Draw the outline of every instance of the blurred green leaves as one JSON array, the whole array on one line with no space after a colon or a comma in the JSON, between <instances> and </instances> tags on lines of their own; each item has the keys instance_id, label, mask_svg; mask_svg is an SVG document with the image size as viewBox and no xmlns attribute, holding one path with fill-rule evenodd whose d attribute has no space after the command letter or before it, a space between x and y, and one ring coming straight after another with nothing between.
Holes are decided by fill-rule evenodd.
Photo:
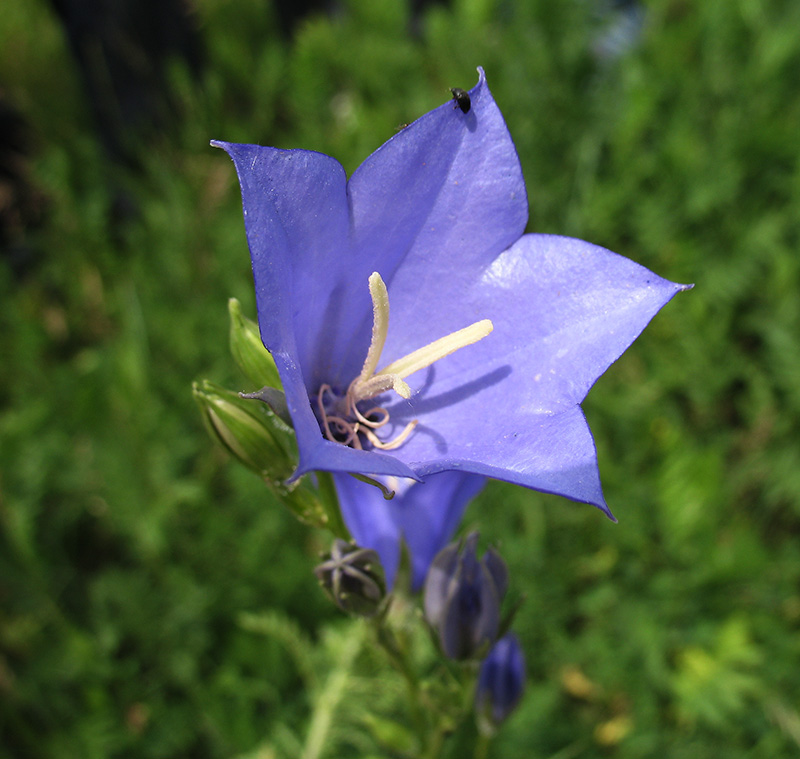
<instances>
[{"instance_id":1,"label":"blurred green leaves","mask_svg":"<svg viewBox=\"0 0 800 759\"><path fill-rule=\"evenodd\" d=\"M697 646L690 646L680 651L677 657L673 686L677 699L677 711L680 719L694 727L698 722L724 731L727 725L736 720L740 720L765 694L765 689L757 674L757 668L763 659L763 654L750 638L746 621L735 617L728 620L717 630L710 650Z\"/></svg>"},{"instance_id":2,"label":"blurred green leaves","mask_svg":"<svg viewBox=\"0 0 800 759\"><path fill-rule=\"evenodd\" d=\"M643 38L621 59L598 61L591 52L603 2L460 0L426 10L410 35L411 15L397 0L348 0L336 16L312 15L283 40L265 3L197 0L196 15L208 45L208 65L200 87L175 64L173 83L184 117L169 135L141 146L143 169L137 174L106 165L63 36L45 3L12 3L0 17L0 81L31 124L36 143L30 176L47 198L46 225L32 237L39 263L20 281L0 262L0 732L11 753L73 757L247 756L266 744L280 757L307 740L310 714L302 671L274 635L254 635L236 620L269 608L293 625L301 639L324 640L334 664L352 629L336 622L309 569L322 542L285 512L263 483L209 443L188 390L194 377L210 376L226 387L252 391L260 383L237 375L226 347L225 303L232 294L252 313L253 296L239 200L227 159L207 147L210 138L314 149L337 156L350 172L401 125L450 98L448 86L470 87L480 63L516 140L528 185L532 231L576 235L618 251L671 279L698 284L691 296L661 315L591 392L584 406L596 435L607 498L620 525L559 499L492 484L468 512L466 521L499 547L529 596L514 622L529 660L530 694L497 741L497 756L756 758L793 757L800 745L798 647L800 560L800 350L800 165L796 137L800 116L800 5L781 0L692 3L670 0L647 1ZM337 723L337 756L369 756L387 726L348 718ZM590 699L575 696L561 684L564 667L576 667L596 686ZM348 704L357 713L375 692L362 676L349 680ZM323 693L327 663L311 692Z\"/></svg>"}]
</instances>

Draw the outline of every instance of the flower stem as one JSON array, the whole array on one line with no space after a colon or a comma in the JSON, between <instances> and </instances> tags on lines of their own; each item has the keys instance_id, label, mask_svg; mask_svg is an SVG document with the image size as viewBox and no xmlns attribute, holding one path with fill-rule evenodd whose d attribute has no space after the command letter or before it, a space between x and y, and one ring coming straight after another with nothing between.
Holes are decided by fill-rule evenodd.
<instances>
[{"instance_id":1,"label":"flower stem","mask_svg":"<svg viewBox=\"0 0 800 759\"><path fill-rule=\"evenodd\" d=\"M488 755L488 750L491 740L490 736L484 733L479 733L475 747L474 759L487 759Z\"/></svg>"},{"instance_id":2,"label":"flower stem","mask_svg":"<svg viewBox=\"0 0 800 759\"><path fill-rule=\"evenodd\" d=\"M382 623L386 620L376 621L374 626L378 643L386 653L391 663L403 677L406 683L410 707L417 734L427 743L427 736L429 725L423 705L423 698L416 675L409 663L405 654L401 649L393 633Z\"/></svg>"}]
</instances>

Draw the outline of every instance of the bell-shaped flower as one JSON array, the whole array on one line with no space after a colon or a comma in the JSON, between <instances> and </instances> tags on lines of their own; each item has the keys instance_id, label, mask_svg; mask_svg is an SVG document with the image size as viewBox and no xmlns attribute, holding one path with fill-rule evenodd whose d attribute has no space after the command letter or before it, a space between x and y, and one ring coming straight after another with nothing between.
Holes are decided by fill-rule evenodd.
<instances>
[{"instance_id":1,"label":"bell-shaped flower","mask_svg":"<svg viewBox=\"0 0 800 759\"><path fill-rule=\"evenodd\" d=\"M321 153L217 142L232 157L241 183L247 237L252 259L261 336L277 365L300 450L296 477L314 470L421 480L450 470L496 478L595 505L610 515L601 492L594 442L579 404L598 377L621 355L663 305L684 287L665 280L625 258L580 240L541 234L523 234L528 216L526 192L517 153L480 68L478 84L470 91L467 113L451 99L400 131L347 178L339 162Z\"/></svg>"},{"instance_id":2,"label":"bell-shaped flower","mask_svg":"<svg viewBox=\"0 0 800 759\"><path fill-rule=\"evenodd\" d=\"M497 553L490 549L479 560L476 553L478 533L472 533L463 541L455 542L442 549L433 560L425 580L424 601L425 616L437 635L443 654L453 659L471 658L486 650L496 639L500 625L500 607L508 585L507 567Z\"/></svg>"},{"instance_id":3,"label":"bell-shaped flower","mask_svg":"<svg viewBox=\"0 0 800 759\"><path fill-rule=\"evenodd\" d=\"M482 663L479 673L475 699L475 707L480 723L490 731L506 719L517 706L523 694L525 682L525 659L517 638L512 634L507 634L496 643Z\"/></svg>"}]
</instances>

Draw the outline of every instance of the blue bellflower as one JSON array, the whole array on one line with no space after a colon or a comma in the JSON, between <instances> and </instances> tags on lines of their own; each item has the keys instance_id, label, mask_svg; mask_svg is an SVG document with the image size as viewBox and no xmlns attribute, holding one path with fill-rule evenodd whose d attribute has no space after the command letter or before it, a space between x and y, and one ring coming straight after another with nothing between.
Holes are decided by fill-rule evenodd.
<instances>
[{"instance_id":1,"label":"blue bellflower","mask_svg":"<svg viewBox=\"0 0 800 759\"><path fill-rule=\"evenodd\" d=\"M518 154L480 68L479 81L469 93L470 107L466 114L452 99L406 127L370 156L348 180L337 160L317 152L215 142L232 156L241 185L246 231L252 259L261 336L277 365L297 438L300 459L294 477L316 470L426 481L444 472L454 473L443 489L457 489L457 478L491 477L592 504L611 516L602 494L593 439L579 404L598 377L620 356L657 312L681 289L629 260L581 240L542 234L523 234L529 214ZM377 548L390 534L415 542L401 516L387 532L385 513L370 527L370 488L336 477L346 521L360 545ZM453 505L425 498L437 511L430 519L441 534ZM404 500L409 504L424 491L415 487ZM352 489L364 492L362 508Z\"/></svg>"}]
</instances>

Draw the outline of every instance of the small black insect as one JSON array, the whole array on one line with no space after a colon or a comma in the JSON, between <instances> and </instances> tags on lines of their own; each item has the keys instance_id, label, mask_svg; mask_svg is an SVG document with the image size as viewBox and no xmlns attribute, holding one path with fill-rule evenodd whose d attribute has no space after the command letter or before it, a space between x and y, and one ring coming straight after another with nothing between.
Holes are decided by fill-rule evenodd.
<instances>
[{"instance_id":1,"label":"small black insect","mask_svg":"<svg viewBox=\"0 0 800 759\"><path fill-rule=\"evenodd\" d=\"M453 98L460 109L465 114L470 111L471 103L469 94L464 90L460 88L450 88Z\"/></svg>"}]
</instances>

